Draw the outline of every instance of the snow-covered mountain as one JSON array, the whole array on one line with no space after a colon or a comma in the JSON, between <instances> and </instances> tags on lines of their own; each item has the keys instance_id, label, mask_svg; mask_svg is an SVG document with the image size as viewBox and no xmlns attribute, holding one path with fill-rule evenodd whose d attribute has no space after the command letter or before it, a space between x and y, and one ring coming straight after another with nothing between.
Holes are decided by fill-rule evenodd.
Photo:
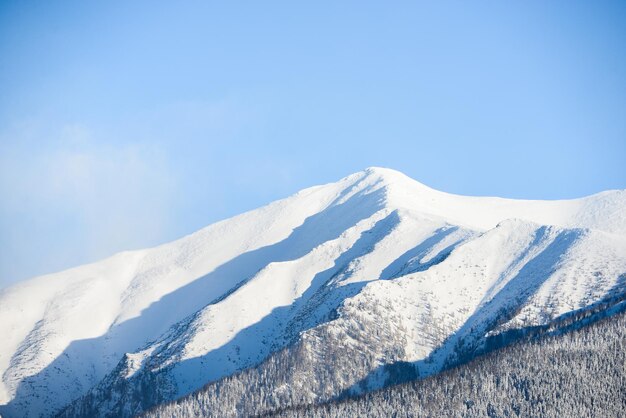
<instances>
[{"instance_id":1,"label":"snow-covered mountain","mask_svg":"<svg viewBox=\"0 0 626 418\"><path fill-rule=\"evenodd\" d=\"M8 417L52 415L74 402L65 414L133 414L158 403L180 397L239 370L269 364L280 356L301 356L290 374L276 378L276 394L306 401L330 399L344 392L355 393L384 386L393 372L388 365L405 364L417 375L431 374L477 351L491 337L510 331L548 323L568 312L589 309L604 300L619 298L626 292L626 190L610 191L580 199L561 201L528 201L453 195L433 190L391 169L371 168L331 184L306 189L286 199L212 225L179 240L152 249L121 253L103 261L23 282L0 292L0 415Z\"/></svg>"}]
</instances>

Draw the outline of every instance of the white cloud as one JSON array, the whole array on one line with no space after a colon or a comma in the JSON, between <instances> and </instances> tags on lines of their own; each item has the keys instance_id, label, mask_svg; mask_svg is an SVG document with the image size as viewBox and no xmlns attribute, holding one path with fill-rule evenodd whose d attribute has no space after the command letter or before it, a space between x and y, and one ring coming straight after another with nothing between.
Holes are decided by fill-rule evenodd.
<instances>
[{"instance_id":1,"label":"white cloud","mask_svg":"<svg viewBox=\"0 0 626 418\"><path fill-rule=\"evenodd\" d=\"M168 231L171 226L171 207L177 181L168 162L166 153L157 146L144 143L120 143L99 141L84 125L68 125L63 128L57 138L50 140L41 140L39 146L32 140L19 141L16 137L4 138L0 144L0 279L0 287L24 277L60 269L109 255L119 250L149 246L169 238Z\"/></svg>"}]
</instances>

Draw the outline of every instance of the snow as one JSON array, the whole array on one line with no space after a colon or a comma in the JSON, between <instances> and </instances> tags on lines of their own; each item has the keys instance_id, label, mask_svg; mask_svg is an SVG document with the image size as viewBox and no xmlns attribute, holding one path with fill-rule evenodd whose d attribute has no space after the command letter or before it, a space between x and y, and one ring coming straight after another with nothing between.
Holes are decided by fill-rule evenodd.
<instances>
[{"instance_id":1,"label":"snow","mask_svg":"<svg viewBox=\"0 0 626 418\"><path fill-rule=\"evenodd\" d=\"M494 197L474 197L449 194L431 189L394 170L374 168L367 171L384 177L388 188L390 205L396 207L405 207L413 211L440 217L453 224L467 226L474 229L487 230L494 227L503 220L516 218L544 225L553 225L571 228L591 228L623 235L626 234L626 190L607 191L579 199L547 201L506 199Z\"/></svg>"},{"instance_id":2,"label":"snow","mask_svg":"<svg viewBox=\"0 0 626 418\"><path fill-rule=\"evenodd\" d=\"M0 406L0 414L24 416L48 415L82 395L116 367L123 355L129 352L126 379L140 371L149 358L153 367L171 366L182 395L210 381L255 363L327 319L336 307L341 312L331 325L340 327L353 307L371 300L394 310L408 331L407 362L435 358L431 367L439 366L451 356L453 340L443 341L453 332L462 337L472 325L481 328L495 312L516 302L520 310L501 327L535 323L588 305L610 293L626 270L626 190L610 191L579 199L558 201L530 201L454 195L433 190L391 169L371 168L330 184L310 188L261 208L212 225L176 241L147 250L120 253L103 261L26 281L0 292Z\"/></svg>"}]
</instances>

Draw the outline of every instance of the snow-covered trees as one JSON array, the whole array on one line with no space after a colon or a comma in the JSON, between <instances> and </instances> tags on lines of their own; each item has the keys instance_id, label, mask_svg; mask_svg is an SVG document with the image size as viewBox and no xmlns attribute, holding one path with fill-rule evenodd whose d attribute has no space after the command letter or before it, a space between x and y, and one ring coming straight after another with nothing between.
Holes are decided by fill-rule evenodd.
<instances>
[{"instance_id":1,"label":"snow-covered trees","mask_svg":"<svg viewBox=\"0 0 626 418\"><path fill-rule=\"evenodd\" d=\"M587 327L565 334L546 336L535 340L521 342L481 357L472 362L425 379L389 388L354 399L289 409L274 414L286 417L363 417L367 416L420 417L524 417L531 416L554 417L615 417L624 416L626 409L626 317L623 313Z\"/></svg>"},{"instance_id":2,"label":"snow-covered trees","mask_svg":"<svg viewBox=\"0 0 626 418\"><path fill-rule=\"evenodd\" d=\"M320 369L318 375L303 375L301 380L293 380L293 374L312 353L303 346L296 352L279 354L259 368L248 370L209 385L202 390L175 402L159 406L144 415L148 417L169 416L177 417L277 415L287 417L345 417L354 416L433 417L572 416L621 416L626 409L626 315L622 313L568 333L545 334L541 337L523 340L511 346L491 352L471 362L430 377L367 394L361 397L308 406L315 400L314 388L330 382ZM336 352L324 354L330 356L344 357L344 353ZM339 372L350 375L351 369L343 369ZM329 387L327 394L337 389ZM402 374L398 379L410 377ZM400 367L395 372L406 370Z\"/></svg>"}]
</instances>

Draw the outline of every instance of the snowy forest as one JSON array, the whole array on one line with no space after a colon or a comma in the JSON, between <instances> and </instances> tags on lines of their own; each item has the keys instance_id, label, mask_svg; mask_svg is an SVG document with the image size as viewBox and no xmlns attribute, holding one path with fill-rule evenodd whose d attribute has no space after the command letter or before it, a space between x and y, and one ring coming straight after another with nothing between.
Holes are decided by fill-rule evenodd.
<instances>
[{"instance_id":1,"label":"snowy forest","mask_svg":"<svg viewBox=\"0 0 626 418\"><path fill-rule=\"evenodd\" d=\"M332 401L324 404L281 408L277 405L301 405L307 403L306 390L292 390L274 391L270 385L264 388L265 376L287 374L298 360L277 357L263 368L250 370L209 385L202 390L178 401L156 407L146 413L144 417L171 416L179 417L220 416L341 417L349 416L438 417L445 416L470 417L542 416L551 417L578 416L622 416L626 408L626 316L623 312L582 327L576 326L585 322L585 318L573 321L558 330L544 329L509 346L489 352L468 363L455 367L436 375L387 388L358 397ZM408 366L396 367L397 379L409 380ZM324 378L320 375L318 382L323 385ZM622 308L623 301L612 309Z\"/></svg>"},{"instance_id":2,"label":"snowy forest","mask_svg":"<svg viewBox=\"0 0 626 418\"><path fill-rule=\"evenodd\" d=\"M354 399L282 411L269 415L284 417L344 417L348 416L371 417L516 417L621 417L626 409L626 316L622 314L564 335L553 335L530 341L521 342L481 357L467 364L428 378L400 385ZM191 417L195 412L189 410Z\"/></svg>"}]
</instances>

